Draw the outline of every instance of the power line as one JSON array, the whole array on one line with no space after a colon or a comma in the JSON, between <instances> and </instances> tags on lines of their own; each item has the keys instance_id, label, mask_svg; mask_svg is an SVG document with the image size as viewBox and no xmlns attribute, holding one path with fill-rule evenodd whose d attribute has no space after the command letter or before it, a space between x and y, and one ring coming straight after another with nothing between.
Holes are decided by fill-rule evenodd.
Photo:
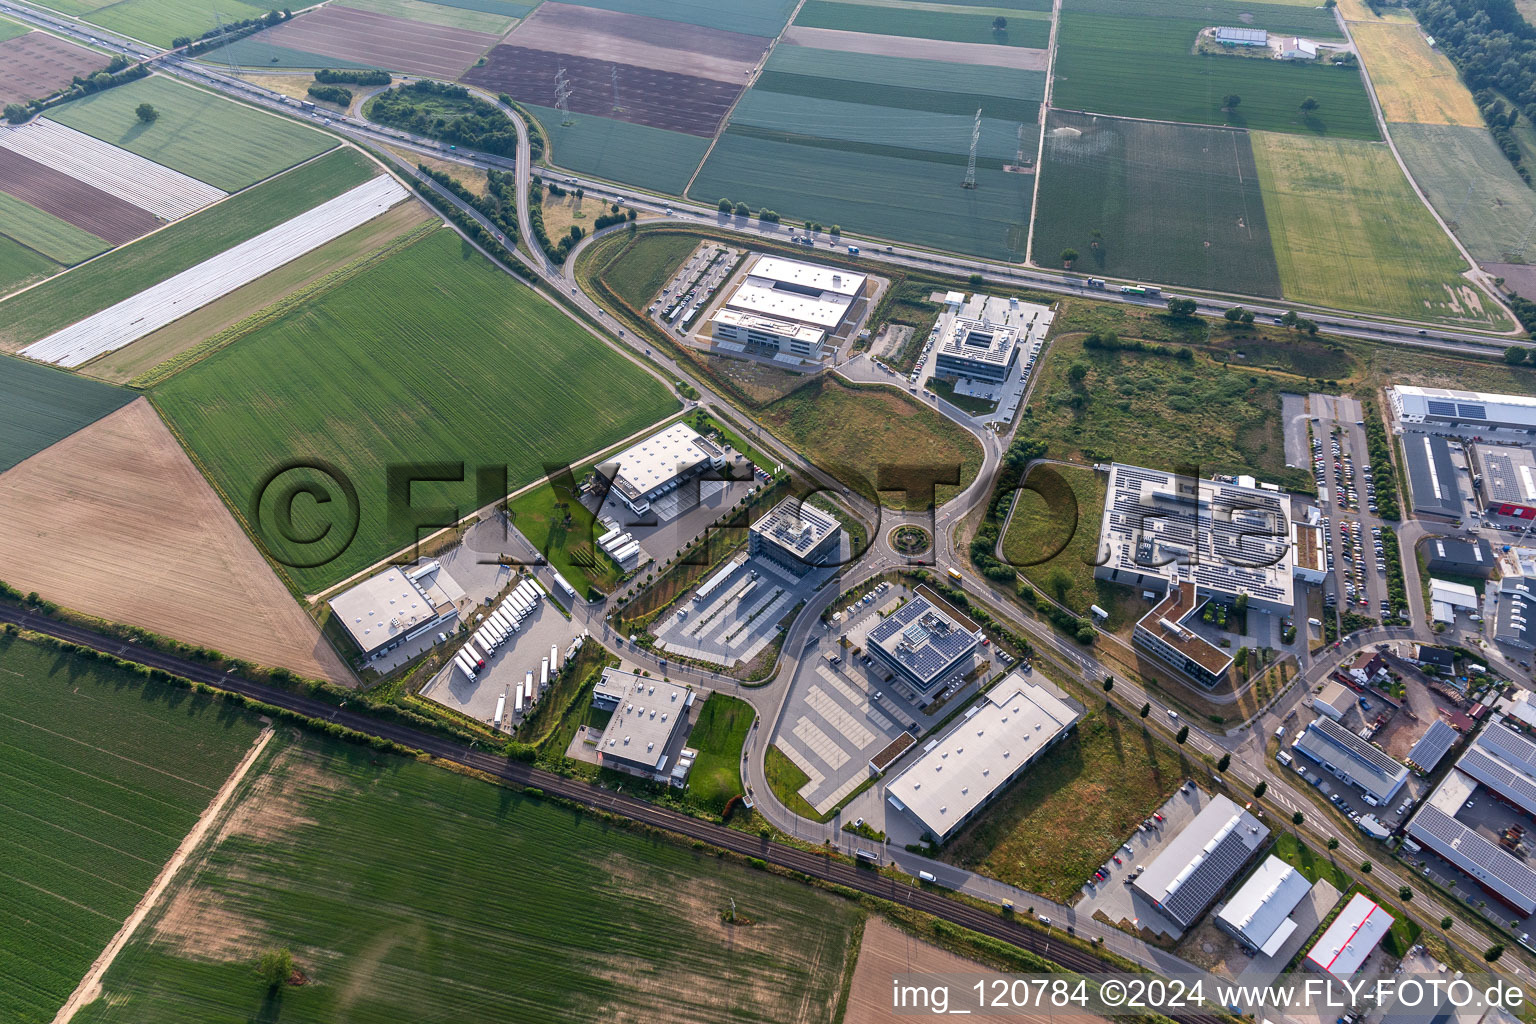
<instances>
[{"instance_id":1,"label":"power line","mask_svg":"<svg viewBox=\"0 0 1536 1024\"><path fill-rule=\"evenodd\" d=\"M976 163L981 127L982 110L978 107L972 132L966 176L963 187L967 189L977 189L976 174Z\"/></svg>"},{"instance_id":2,"label":"power line","mask_svg":"<svg viewBox=\"0 0 1536 1024\"><path fill-rule=\"evenodd\" d=\"M611 100L612 112L617 113L622 111L622 107L619 99L619 83L618 85L619 74L617 65L611 66Z\"/></svg>"},{"instance_id":3,"label":"power line","mask_svg":"<svg viewBox=\"0 0 1536 1024\"><path fill-rule=\"evenodd\" d=\"M573 123L570 117L569 101L571 90L566 74L566 70L562 64L557 70L555 81L555 108L562 113L562 125L567 126Z\"/></svg>"}]
</instances>

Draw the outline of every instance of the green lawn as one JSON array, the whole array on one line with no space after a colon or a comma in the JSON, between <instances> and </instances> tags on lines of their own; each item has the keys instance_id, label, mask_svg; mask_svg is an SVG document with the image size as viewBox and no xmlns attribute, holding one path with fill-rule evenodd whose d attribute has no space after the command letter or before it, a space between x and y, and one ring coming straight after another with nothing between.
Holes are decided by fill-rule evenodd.
<instances>
[{"instance_id":1,"label":"green lawn","mask_svg":"<svg viewBox=\"0 0 1536 1024\"><path fill-rule=\"evenodd\" d=\"M110 248L110 243L4 192L0 192L0 222L6 235L20 244L64 265L73 265Z\"/></svg>"},{"instance_id":2,"label":"green lawn","mask_svg":"<svg viewBox=\"0 0 1536 1024\"><path fill-rule=\"evenodd\" d=\"M41 364L10 356L0 356L0 472L5 470L135 399L137 393Z\"/></svg>"},{"instance_id":3,"label":"green lawn","mask_svg":"<svg viewBox=\"0 0 1536 1024\"><path fill-rule=\"evenodd\" d=\"M579 593L587 594L594 588L603 592L611 591L622 575L621 569L603 552L597 548L596 540L607 532L579 500L579 493L570 493L564 486L545 483L517 497L509 504L515 526L555 567ZM578 472L572 479L573 484L579 486L582 474Z\"/></svg>"},{"instance_id":4,"label":"green lawn","mask_svg":"<svg viewBox=\"0 0 1536 1024\"><path fill-rule=\"evenodd\" d=\"M214 8L197 0L119 0L94 10L86 17L88 21L113 31L163 47L168 47L177 36L196 37L218 25ZM247 3L242 0L221 0L216 10L225 24L266 15L272 8L268 5Z\"/></svg>"},{"instance_id":5,"label":"green lawn","mask_svg":"<svg viewBox=\"0 0 1536 1024\"><path fill-rule=\"evenodd\" d=\"M1085 350L1080 339L1062 336L1051 345L1020 432L1048 442L1051 457L1070 457L1090 462L1115 461L1163 469L1193 466L1202 477L1214 472L1252 473L1269 482L1306 483L1306 472L1285 468L1279 393L1294 385L1282 378L1196 359L1184 360L1169 354ZM1088 372L1078 384L1068 380L1071 365L1082 364Z\"/></svg>"},{"instance_id":6,"label":"green lawn","mask_svg":"<svg viewBox=\"0 0 1536 1024\"><path fill-rule=\"evenodd\" d=\"M1313 884L1325 879L1342 894L1348 890L1353 883L1349 877L1329 855L1315 851L1300 841L1293 832L1280 832L1270 853L1294 867Z\"/></svg>"},{"instance_id":7,"label":"green lawn","mask_svg":"<svg viewBox=\"0 0 1536 1024\"><path fill-rule=\"evenodd\" d=\"M207 859L179 878L163 906L182 906L188 916L153 915L103 978L103 996L76 1018L83 1024L183 1020L218 1021L351 1022L355 1024L462 1019L586 1022L682 1020L772 1022L818 1022L835 1002L859 909L856 903L783 878L439 768L349 745L307 740L277 753L260 786L246 792L234 814L258 825L226 833ZM260 950L287 947L310 982L270 998L252 968ZM725 926L719 919L732 900L751 925ZM430 848L447 857L440 868L429 867Z\"/></svg>"},{"instance_id":8,"label":"green lawn","mask_svg":"<svg viewBox=\"0 0 1536 1024\"><path fill-rule=\"evenodd\" d=\"M1049 754L1005 790L983 814L945 845L941 858L1058 901L1070 901L1088 878L1185 779L1189 772L1180 757L1119 712L1097 708L1081 719L1074 733L1059 741Z\"/></svg>"},{"instance_id":9,"label":"green lawn","mask_svg":"<svg viewBox=\"0 0 1536 1024\"><path fill-rule=\"evenodd\" d=\"M1254 153L1285 296L1296 301L1410 317L1436 317L1486 328L1494 319L1475 290L1459 275L1467 265L1405 179L1386 144L1254 132Z\"/></svg>"},{"instance_id":10,"label":"green lawn","mask_svg":"<svg viewBox=\"0 0 1536 1024\"><path fill-rule=\"evenodd\" d=\"M1094 603L1109 608L1100 598L1100 590L1113 586L1094 579L1105 492L1105 480L1091 468L1047 465L1037 467L1018 493L1014 511L1002 540L1002 551L1008 563L1015 566L1037 590L1061 602L1085 617Z\"/></svg>"},{"instance_id":11,"label":"green lawn","mask_svg":"<svg viewBox=\"0 0 1536 1024\"><path fill-rule=\"evenodd\" d=\"M92 313L105 308L256 235L379 174L378 167L352 150L342 149L120 248L86 265L0 304L0 347L17 348L37 340Z\"/></svg>"},{"instance_id":12,"label":"green lawn","mask_svg":"<svg viewBox=\"0 0 1536 1024\"><path fill-rule=\"evenodd\" d=\"M741 775L742 749L755 717L752 706L737 698L715 692L703 703L687 744L700 752L689 775L689 794L699 805L719 814L731 798L744 793Z\"/></svg>"},{"instance_id":13,"label":"green lawn","mask_svg":"<svg viewBox=\"0 0 1536 1024\"><path fill-rule=\"evenodd\" d=\"M982 450L974 436L953 421L889 386L852 387L835 377L820 376L760 410L756 417L777 437L847 485L869 495L879 489L879 499L890 508L904 508L922 503L916 494L910 499L897 487L909 478L907 468L915 468L923 477L945 472L958 474L960 489L967 485L980 470ZM937 500L941 503L958 491L954 486L936 487Z\"/></svg>"},{"instance_id":14,"label":"green lawn","mask_svg":"<svg viewBox=\"0 0 1536 1024\"><path fill-rule=\"evenodd\" d=\"M0 744L5 752L0 789L0 849L6 868L0 876L0 896L8 922L0 934L0 1018L19 1024L50 1021L249 748L260 728L255 716L176 686L148 682L137 674L10 636L0 636L0 677L4 678L5 714L0 716Z\"/></svg>"},{"instance_id":15,"label":"green lawn","mask_svg":"<svg viewBox=\"0 0 1536 1024\"><path fill-rule=\"evenodd\" d=\"M562 116L559 111L530 104L522 105L539 120L550 147L545 158L554 166L667 194L680 195L708 148L710 140L696 136L585 114Z\"/></svg>"},{"instance_id":16,"label":"green lawn","mask_svg":"<svg viewBox=\"0 0 1536 1024\"><path fill-rule=\"evenodd\" d=\"M1061 13L1052 104L1064 109L1151 119L1375 140L1381 138L1360 72L1350 68L1191 53L1198 31L1213 24L1210 19L1150 18L1083 12L1070 8ZM1236 110L1223 112L1224 97L1234 94L1242 99ZM1308 96L1318 101L1317 110L1305 115L1299 107Z\"/></svg>"},{"instance_id":17,"label":"green lawn","mask_svg":"<svg viewBox=\"0 0 1536 1024\"><path fill-rule=\"evenodd\" d=\"M698 237L690 234L680 234L648 232L640 235L625 251L621 259L616 260L603 270L603 279L619 296L636 309L644 309L670 279L671 275L699 243Z\"/></svg>"},{"instance_id":18,"label":"green lawn","mask_svg":"<svg viewBox=\"0 0 1536 1024\"><path fill-rule=\"evenodd\" d=\"M962 13L860 3L841 3L834 0L807 0L794 21L796 26L922 38L970 43L1007 45L1020 47L1043 48L1048 45L1050 30L1049 14L1045 12L1023 12L1005 9L989 10L984 13ZM1005 17L1006 29L994 29L994 17Z\"/></svg>"},{"instance_id":19,"label":"green lawn","mask_svg":"<svg viewBox=\"0 0 1536 1024\"><path fill-rule=\"evenodd\" d=\"M814 809L799 793L810 777L776 746L769 746L765 754L765 775L771 791L790 811L800 817L819 821L823 820Z\"/></svg>"},{"instance_id":20,"label":"green lawn","mask_svg":"<svg viewBox=\"0 0 1536 1024\"><path fill-rule=\"evenodd\" d=\"M1499 262L1509 261L1536 212L1536 192L1522 181L1484 127L1395 124L1390 127L1393 140L1411 175L1475 259ZM1476 183L1469 197L1468 182Z\"/></svg>"},{"instance_id":21,"label":"green lawn","mask_svg":"<svg viewBox=\"0 0 1536 1024\"><path fill-rule=\"evenodd\" d=\"M0 42L27 34L32 29L28 26L5 18L0 18Z\"/></svg>"},{"instance_id":22,"label":"green lawn","mask_svg":"<svg viewBox=\"0 0 1536 1024\"><path fill-rule=\"evenodd\" d=\"M1060 266L1060 254L1068 248L1079 252L1076 271L1278 297L1281 285L1248 133L1224 129L1124 120L1052 111L1048 122L1034 240L1034 259L1043 265Z\"/></svg>"},{"instance_id":23,"label":"green lawn","mask_svg":"<svg viewBox=\"0 0 1536 1024\"><path fill-rule=\"evenodd\" d=\"M336 139L287 119L271 115L156 74L49 110L50 118L232 193L336 146ZM135 117L136 107L147 101L160 115L148 126Z\"/></svg>"},{"instance_id":24,"label":"green lawn","mask_svg":"<svg viewBox=\"0 0 1536 1024\"><path fill-rule=\"evenodd\" d=\"M451 231L443 228L276 318L158 387L155 400L237 512L249 522L279 514L279 506L258 502L257 488L268 475L298 460L324 460L349 477L358 494L356 538L344 537L342 528L317 546L281 541L277 531L261 531L279 560L308 562L289 573L305 591L318 590L409 544L415 535L408 509L387 497L386 468L413 465L416 476L454 476L453 466L467 465L465 482L414 485L409 507L437 510L432 518L445 522L505 494L500 480L477 485L478 467L504 467L506 491L544 475L550 464L570 464L662 418L677 407L662 384L579 327L539 296L505 276ZM321 529L326 510L305 499L299 502L300 531ZM390 525L390 510L407 513Z\"/></svg>"},{"instance_id":25,"label":"green lawn","mask_svg":"<svg viewBox=\"0 0 1536 1024\"><path fill-rule=\"evenodd\" d=\"M35 251L8 237L0 235L0 294L16 290L57 272L62 269L58 264Z\"/></svg>"}]
</instances>

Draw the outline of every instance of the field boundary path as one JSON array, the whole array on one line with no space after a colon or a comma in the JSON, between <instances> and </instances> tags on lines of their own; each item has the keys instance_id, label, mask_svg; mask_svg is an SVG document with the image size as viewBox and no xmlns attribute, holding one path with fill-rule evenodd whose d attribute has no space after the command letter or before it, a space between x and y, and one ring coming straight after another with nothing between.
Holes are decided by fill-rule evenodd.
<instances>
[{"instance_id":1,"label":"field boundary path","mask_svg":"<svg viewBox=\"0 0 1536 1024\"><path fill-rule=\"evenodd\" d=\"M54 1017L53 1024L68 1024L79 1010L100 996L102 977L159 900L176 874L194 850L199 847L246 775L275 734L269 720L248 751L217 792L194 826L164 865L146 893Z\"/></svg>"},{"instance_id":2,"label":"field boundary path","mask_svg":"<svg viewBox=\"0 0 1536 1024\"><path fill-rule=\"evenodd\" d=\"M1033 245L1040 190L1040 182L1043 171L1043 155L1053 91L1054 66L1057 52L1062 0L1052 0L1051 25L1047 48L1045 78L1037 121L1039 127L1033 185L1026 243L1021 263L1026 266L1036 266L1033 257Z\"/></svg>"}]
</instances>

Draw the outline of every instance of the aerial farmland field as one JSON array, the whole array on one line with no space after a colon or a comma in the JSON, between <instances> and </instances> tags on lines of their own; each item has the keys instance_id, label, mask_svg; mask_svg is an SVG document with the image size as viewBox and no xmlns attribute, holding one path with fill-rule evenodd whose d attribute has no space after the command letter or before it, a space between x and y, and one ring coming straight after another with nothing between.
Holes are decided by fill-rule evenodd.
<instances>
[{"instance_id":1,"label":"aerial farmland field","mask_svg":"<svg viewBox=\"0 0 1536 1024\"><path fill-rule=\"evenodd\" d=\"M135 393L9 356L0 356L0 436L0 472L7 469L133 400Z\"/></svg>"},{"instance_id":2,"label":"aerial farmland field","mask_svg":"<svg viewBox=\"0 0 1536 1024\"><path fill-rule=\"evenodd\" d=\"M571 1022L721 1020L801 1024L824 1020L837 995L859 909L836 896L414 761L307 738L279 750L242 796L212 844L181 879L103 980L103 996L76 1019L83 1023L156 1020L246 1020L263 1004L264 988L251 966L263 948L287 946L310 983L283 993L282 1020L295 1023L346 1020L361 1024L437 1019L446 1005L482 1018ZM451 861L452 869L428 869L421 838ZM750 927L721 924L732 899Z\"/></svg>"},{"instance_id":3,"label":"aerial farmland field","mask_svg":"<svg viewBox=\"0 0 1536 1024\"><path fill-rule=\"evenodd\" d=\"M1049 44L1050 12L988 6L983 0L973 7L950 10L925 9L898 1L889 4L845 3L834 0L806 0L794 22L795 26L913 37L959 42L1044 48ZM994 28L994 18L1002 16L1007 26L1001 30Z\"/></svg>"},{"instance_id":4,"label":"aerial farmland field","mask_svg":"<svg viewBox=\"0 0 1536 1024\"><path fill-rule=\"evenodd\" d=\"M1303 32L1315 38L1337 38L1339 32L1321 12L1289 5L1223 5L1202 18L1179 17L1180 7L1159 16L1157 7L1142 0L1070 0L1060 19L1053 102L1059 108L1135 117L1376 140L1380 136L1360 72L1356 68L1191 53L1198 31L1213 24L1238 24L1239 11L1257 27ZM1314 111L1304 114L1299 107L1308 96L1319 103ZM1224 110L1225 96L1239 95L1238 109Z\"/></svg>"},{"instance_id":5,"label":"aerial farmland field","mask_svg":"<svg viewBox=\"0 0 1536 1024\"><path fill-rule=\"evenodd\" d=\"M21 288L47 277L61 269L60 265L37 252L6 236L0 235L0 294Z\"/></svg>"},{"instance_id":6,"label":"aerial farmland field","mask_svg":"<svg viewBox=\"0 0 1536 1024\"><path fill-rule=\"evenodd\" d=\"M1385 121L1397 122L1460 125L1483 127L1484 121L1471 95L1448 58L1429 47L1416 23L1351 22L1350 31L1369 72Z\"/></svg>"},{"instance_id":7,"label":"aerial farmland field","mask_svg":"<svg viewBox=\"0 0 1536 1024\"><path fill-rule=\"evenodd\" d=\"M107 61L104 55L42 31L30 31L14 22L0 21L0 105L42 98L69 84L75 75L85 76L104 67Z\"/></svg>"},{"instance_id":8,"label":"aerial farmland field","mask_svg":"<svg viewBox=\"0 0 1536 1024\"><path fill-rule=\"evenodd\" d=\"M1234 130L1114 119L1052 111L1048 123L1034 241L1034 259L1043 265L1058 265L1061 251L1074 248L1079 254L1075 270L1276 297L1282 291L1248 134Z\"/></svg>"},{"instance_id":9,"label":"aerial farmland field","mask_svg":"<svg viewBox=\"0 0 1536 1024\"><path fill-rule=\"evenodd\" d=\"M51 1020L255 740L261 728L256 716L216 699L167 684L149 682L137 674L18 637L0 636L0 673L5 679L6 714L0 717L0 742L6 753L0 797L0 844L7 867L0 884L9 924L0 933L0 1017L17 1024L40 1024Z\"/></svg>"},{"instance_id":10,"label":"aerial farmland field","mask_svg":"<svg viewBox=\"0 0 1536 1024\"><path fill-rule=\"evenodd\" d=\"M378 174L378 166L351 149L329 154L105 256L0 305L0 349L14 351L256 235Z\"/></svg>"},{"instance_id":11,"label":"aerial farmland field","mask_svg":"<svg viewBox=\"0 0 1536 1024\"><path fill-rule=\"evenodd\" d=\"M1255 132L1251 136L1284 296L1299 302L1404 316L1447 319L1475 326L1488 326L1492 309L1460 275L1467 265L1411 188L1385 144Z\"/></svg>"},{"instance_id":12,"label":"aerial farmland field","mask_svg":"<svg viewBox=\"0 0 1536 1024\"><path fill-rule=\"evenodd\" d=\"M0 148L0 190L47 214L114 244L124 243L155 229L160 223L159 219L144 209L71 175L9 149Z\"/></svg>"},{"instance_id":13,"label":"aerial farmland field","mask_svg":"<svg viewBox=\"0 0 1536 1024\"><path fill-rule=\"evenodd\" d=\"M709 146L710 139L594 115L563 115L555 109L524 103L524 107L537 118L549 143L549 160L561 168L672 194L681 194Z\"/></svg>"},{"instance_id":14,"label":"aerial farmland field","mask_svg":"<svg viewBox=\"0 0 1536 1024\"><path fill-rule=\"evenodd\" d=\"M582 6L622 12L733 32L768 37L778 36L796 5L795 0L715 0L711 2L696 0L583 0Z\"/></svg>"},{"instance_id":15,"label":"aerial farmland field","mask_svg":"<svg viewBox=\"0 0 1536 1024\"><path fill-rule=\"evenodd\" d=\"M546 464L577 460L666 416L678 407L663 385L496 269L452 232L444 228L328 291L322 291L157 387L154 398L233 508L250 523L263 513L255 491L264 478L300 459L324 459L350 478L360 498L357 536L334 560L289 570L305 591L317 591L411 542L413 533L386 530L386 466L465 461L471 468L466 483L415 487L415 507L456 507L466 514L478 506L474 475L476 465L506 466L509 491L544 474ZM275 553L292 561L314 561L313 551L284 549Z\"/></svg>"},{"instance_id":16,"label":"aerial farmland field","mask_svg":"<svg viewBox=\"0 0 1536 1024\"><path fill-rule=\"evenodd\" d=\"M502 13L447 5L426 0L346 0L344 6L349 9L370 12L435 25L497 35L503 34L515 24L517 17Z\"/></svg>"},{"instance_id":17,"label":"aerial farmland field","mask_svg":"<svg viewBox=\"0 0 1536 1024\"><path fill-rule=\"evenodd\" d=\"M197 0L117 0L93 8L83 19L110 30L163 47L169 47L174 38L181 36L196 37L218 25L213 9ZM218 11L225 24L266 15L271 8L239 0L221 0Z\"/></svg>"},{"instance_id":18,"label":"aerial farmland field","mask_svg":"<svg viewBox=\"0 0 1536 1024\"><path fill-rule=\"evenodd\" d=\"M498 34L408 20L402 17L327 4L251 36L258 45L272 45L326 55L373 67L450 80L454 79L499 40Z\"/></svg>"},{"instance_id":19,"label":"aerial farmland field","mask_svg":"<svg viewBox=\"0 0 1536 1024\"><path fill-rule=\"evenodd\" d=\"M260 111L158 75L151 76L50 109L49 118L232 193L335 146L335 139L298 123ZM148 126L135 117L136 106L148 101L160 115Z\"/></svg>"},{"instance_id":20,"label":"aerial farmland field","mask_svg":"<svg viewBox=\"0 0 1536 1024\"><path fill-rule=\"evenodd\" d=\"M108 242L61 219L51 215L4 192L0 192L0 226L6 236L66 266L80 262L110 247Z\"/></svg>"},{"instance_id":21,"label":"aerial farmland field","mask_svg":"<svg viewBox=\"0 0 1536 1024\"><path fill-rule=\"evenodd\" d=\"M1393 124L1390 129L1393 141L1417 184L1475 259L1503 263L1518 245L1523 231L1536 215L1536 193L1522 181L1484 127L1426 124ZM1469 195L1468 183L1475 185Z\"/></svg>"}]
</instances>

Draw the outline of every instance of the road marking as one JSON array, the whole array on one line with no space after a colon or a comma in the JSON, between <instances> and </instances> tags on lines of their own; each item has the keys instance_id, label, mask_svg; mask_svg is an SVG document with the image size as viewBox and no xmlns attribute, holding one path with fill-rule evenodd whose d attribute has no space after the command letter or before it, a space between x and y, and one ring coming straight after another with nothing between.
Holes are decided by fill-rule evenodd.
<instances>
[{"instance_id":1,"label":"road marking","mask_svg":"<svg viewBox=\"0 0 1536 1024\"><path fill-rule=\"evenodd\" d=\"M837 771L849 761L849 756L843 748L829 737L807 717L801 715L791 733L797 738L801 740L833 771Z\"/></svg>"}]
</instances>

